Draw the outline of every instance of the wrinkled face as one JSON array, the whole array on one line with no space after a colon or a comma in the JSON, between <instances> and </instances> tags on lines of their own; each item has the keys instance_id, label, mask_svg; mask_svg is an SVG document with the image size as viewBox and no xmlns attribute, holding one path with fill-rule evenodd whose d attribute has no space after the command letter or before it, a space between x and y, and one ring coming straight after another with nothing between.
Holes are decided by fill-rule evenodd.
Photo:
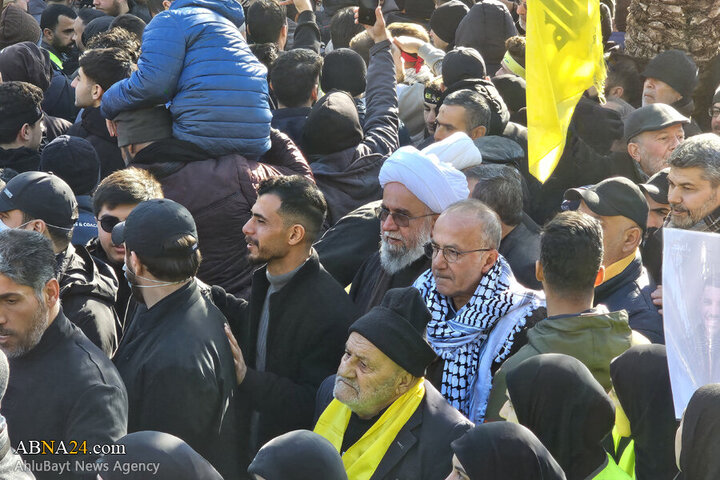
<instances>
[{"instance_id":1,"label":"wrinkled face","mask_svg":"<svg viewBox=\"0 0 720 480\"><path fill-rule=\"evenodd\" d=\"M644 83L642 101L642 106L645 106L657 103L671 105L681 99L682 95L665 82L654 78L647 78Z\"/></svg>"},{"instance_id":2,"label":"wrinkled face","mask_svg":"<svg viewBox=\"0 0 720 480\"><path fill-rule=\"evenodd\" d=\"M252 216L243 227L250 263L261 264L277 259L285 257L289 250L288 239L289 235L288 229L279 213L281 201L277 195L271 194L260 195L251 210Z\"/></svg>"},{"instance_id":3,"label":"wrinkled face","mask_svg":"<svg viewBox=\"0 0 720 480\"><path fill-rule=\"evenodd\" d=\"M494 250L473 252L459 255L455 262L451 263L446 260L442 250L435 253L432 259L432 271L438 292L443 295L453 299L457 308L461 308L476 290L482 277L492 265L487 265L488 256L492 254ZM446 212L439 217L435 224L432 234L432 243L440 248L453 249L458 252L467 252L479 249L491 248L491 245L484 244L479 233L483 227L475 216L462 212Z\"/></svg>"},{"instance_id":4,"label":"wrinkled face","mask_svg":"<svg viewBox=\"0 0 720 480\"><path fill-rule=\"evenodd\" d=\"M686 229L690 228L716 209L720 207L720 185L714 185L703 177L704 173L703 169L699 167L682 168L672 167L668 175L669 186L668 199L671 206L671 218L670 225L677 228Z\"/></svg>"},{"instance_id":5,"label":"wrinkled face","mask_svg":"<svg viewBox=\"0 0 720 480\"><path fill-rule=\"evenodd\" d=\"M53 32L53 37L52 44L53 48L61 52L68 51L72 46L75 41L75 34L74 23L75 19L74 19L61 15L58 18L58 23Z\"/></svg>"},{"instance_id":6,"label":"wrinkled face","mask_svg":"<svg viewBox=\"0 0 720 480\"><path fill-rule=\"evenodd\" d=\"M471 134L468 130L466 120L466 112L465 108L459 105L447 105L443 104L440 108L438 112L435 131L434 135L435 141L440 141L448 137L458 131L467 133L472 138Z\"/></svg>"},{"instance_id":7,"label":"wrinkled face","mask_svg":"<svg viewBox=\"0 0 720 480\"><path fill-rule=\"evenodd\" d=\"M720 338L720 286L707 285L703 290L703 295L701 301L701 310L703 322L709 338Z\"/></svg>"},{"instance_id":8,"label":"wrinkled face","mask_svg":"<svg viewBox=\"0 0 720 480\"><path fill-rule=\"evenodd\" d=\"M430 239L430 235L435 217L431 216L410 219L407 226L399 226L391 214L381 224L380 260L383 267L388 273L394 273L409 265L422 256L424 251L423 247ZM404 215L408 217L417 217L433 213L428 207L403 185L397 182L390 182L384 186L383 194L382 207L388 210L392 213Z\"/></svg>"},{"instance_id":9,"label":"wrinkled face","mask_svg":"<svg viewBox=\"0 0 720 480\"><path fill-rule=\"evenodd\" d=\"M117 265L121 265L124 261L125 255L125 250L124 245L115 246L112 242L111 237L112 227L118 223L126 220L132 210L135 208L136 204L129 204L127 205L119 205L112 209L104 205L99 212L97 219L98 225L98 239L102 248L111 262ZM106 226L110 231L105 230Z\"/></svg>"},{"instance_id":10,"label":"wrinkled face","mask_svg":"<svg viewBox=\"0 0 720 480\"><path fill-rule=\"evenodd\" d=\"M649 228L661 228L664 224L665 219L670 212L670 204L662 204L655 201L651 196L644 192L645 197L649 207L647 226Z\"/></svg>"},{"instance_id":11,"label":"wrinkled face","mask_svg":"<svg viewBox=\"0 0 720 480\"><path fill-rule=\"evenodd\" d=\"M638 161L643 172L650 176L667 167L667 163L668 159L677 146L684 140L684 131L681 124L676 124L657 131L648 132L644 132L637 136L635 142L637 146L637 156L636 161Z\"/></svg>"},{"instance_id":12,"label":"wrinkled face","mask_svg":"<svg viewBox=\"0 0 720 480\"><path fill-rule=\"evenodd\" d=\"M82 41L82 35L85 29L85 25L81 17L77 16L73 23L74 35L75 43L80 52L82 52L85 50L85 46Z\"/></svg>"},{"instance_id":13,"label":"wrinkled face","mask_svg":"<svg viewBox=\"0 0 720 480\"><path fill-rule=\"evenodd\" d=\"M470 480L469 476L462 465L458 459L456 455L453 455L452 460L452 469L451 473L447 476L445 480Z\"/></svg>"},{"instance_id":14,"label":"wrinkled face","mask_svg":"<svg viewBox=\"0 0 720 480\"><path fill-rule=\"evenodd\" d=\"M10 358L16 358L22 356L37 345L49 323L48 308L46 294L43 290L43 298L39 299L31 287L18 284L8 277L0 273L0 349Z\"/></svg>"},{"instance_id":15,"label":"wrinkled face","mask_svg":"<svg viewBox=\"0 0 720 480\"><path fill-rule=\"evenodd\" d=\"M436 116L435 109L436 105L428 102L423 102L423 114L426 127L427 131L430 136L433 136L435 132L435 126Z\"/></svg>"},{"instance_id":16,"label":"wrinkled face","mask_svg":"<svg viewBox=\"0 0 720 480\"><path fill-rule=\"evenodd\" d=\"M603 231L603 266L607 267L621 260L627 256L623 249L625 242L625 234L629 228L637 228L631 220L622 216L602 216L597 214L590 209L584 201L581 201L578 211L585 213L597 219L601 224Z\"/></svg>"},{"instance_id":17,"label":"wrinkled face","mask_svg":"<svg viewBox=\"0 0 720 480\"><path fill-rule=\"evenodd\" d=\"M716 134L716 135L720 135L720 103L716 103L712 106L711 113L711 124L712 132Z\"/></svg>"},{"instance_id":18,"label":"wrinkled face","mask_svg":"<svg viewBox=\"0 0 720 480\"><path fill-rule=\"evenodd\" d=\"M81 66L78 70L78 75L74 83L75 89L75 106L85 108L95 106L95 100L93 97L93 88L96 88L97 84L88 77L85 74Z\"/></svg>"},{"instance_id":19,"label":"wrinkled face","mask_svg":"<svg viewBox=\"0 0 720 480\"><path fill-rule=\"evenodd\" d=\"M102 11L106 14L112 16L117 16L123 13L123 6L126 6L126 3L121 3L120 0L94 0L93 4L96 9Z\"/></svg>"},{"instance_id":20,"label":"wrinkled face","mask_svg":"<svg viewBox=\"0 0 720 480\"><path fill-rule=\"evenodd\" d=\"M347 340L345 351L338 369L333 393L336 399L346 405L355 413L362 418L371 417L394 401L398 396L398 386L402 369L364 337L356 332L352 332Z\"/></svg>"}]
</instances>

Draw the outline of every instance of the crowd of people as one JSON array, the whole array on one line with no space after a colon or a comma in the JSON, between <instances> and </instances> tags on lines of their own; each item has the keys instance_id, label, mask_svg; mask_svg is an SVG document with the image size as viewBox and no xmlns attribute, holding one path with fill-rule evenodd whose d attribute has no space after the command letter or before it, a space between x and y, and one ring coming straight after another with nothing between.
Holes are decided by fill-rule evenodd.
<instances>
[{"instance_id":1,"label":"crowd of people","mask_svg":"<svg viewBox=\"0 0 720 480\"><path fill-rule=\"evenodd\" d=\"M720 235L720 88L711 99L692 99L699 82L698 68L686 51L666 50L647 60L623 54L626 1L603 0L600 5L608 74L605 92L589 90L577 104L560 161L551 177L541 185L529 172L525 57L527 0L385 0L374 10L358 12L356 0L3 0L0 23L0 479L393 480L563 479L714 480L720 479L720 384L705 384L694 393L681 419L676 419L663 320L663 232L672 228ZM720 321L720 298L703 298L703 333ZM698 115L695 101L709 104L708 116Z\"/></svg>"}]
</instances>

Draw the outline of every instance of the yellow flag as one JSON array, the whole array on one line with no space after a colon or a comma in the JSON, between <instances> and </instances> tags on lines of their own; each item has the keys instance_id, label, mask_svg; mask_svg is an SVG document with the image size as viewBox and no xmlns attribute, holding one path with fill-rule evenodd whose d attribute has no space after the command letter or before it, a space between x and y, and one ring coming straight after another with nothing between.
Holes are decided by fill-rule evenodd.
<instances>
[{"instance_id":1,"label":"yellow flag","mask_svg":"<svg viewBox=\"0 0 720 480\"><path fill-rule=\"evenodd\" d=\"M526 62L529 172L543 183L549 178L561 157L569 124L575 107L584 91L594 85L602 96L606 74L601 33L599 0L528 0Z\"/></svg>"}]
</instances>

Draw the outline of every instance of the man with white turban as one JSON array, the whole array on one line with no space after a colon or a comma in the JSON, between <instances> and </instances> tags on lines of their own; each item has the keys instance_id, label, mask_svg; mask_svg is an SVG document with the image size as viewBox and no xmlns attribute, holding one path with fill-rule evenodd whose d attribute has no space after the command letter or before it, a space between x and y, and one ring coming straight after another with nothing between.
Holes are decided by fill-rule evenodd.
<instances>
[{"instance_id":1,"label":"man with white turban","mask_svg":"<svg viewBox=\"0 0 720 480\"><path fill-rule=\"evenodd\" d=\"M424 247L430 240L431 231L437 217L449 205L468 197L469 193L465 176L450 164L439 161L437 157L425 154L412 147L404 147L399 149L386 160L379 173L379 181L383 191L383 199L376 212L381 222L380 249L363 263L353 280L350 295L363 314L380 303L385 293L390 289L410 286L420 274L429 267L430 261L424 254Z\"/></svg>"}]
</instances>

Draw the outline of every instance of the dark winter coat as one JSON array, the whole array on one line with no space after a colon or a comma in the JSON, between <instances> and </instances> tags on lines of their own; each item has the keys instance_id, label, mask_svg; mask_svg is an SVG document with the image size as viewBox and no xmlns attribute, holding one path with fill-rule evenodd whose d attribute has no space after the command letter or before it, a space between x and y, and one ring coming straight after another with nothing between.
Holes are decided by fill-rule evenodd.
<instances>
[{"instance_id":1,"label":"dark winter coat","mask_svg":"<svg viewBox=\"0 0 720 480\"><path fill-rule=\"evenodd\" d=\"M101 167L101 177L104 178L115 171L125 168L125 164L120 150L117 144L117 138L110 135L107 129L105 118L102 115L99 108L89 107L83 110L81 120L71 126L67 133L68 135L80 137L89 141L94 147L100 161Z\"/></svg>"},{"instance_id":2,"label":"dark winter coat","mask_svg":"<svg viewBox=\"0 0 720 480\"><path fill-rule=\"evenodd\" d=\"M516 279L525 287L537 290L542 289L542 285L537 279L535 273L535 265L540 256L540 235L539 228L531 219L527 218L513 229L507 236L502 239L498 252L507 260Z\"/></svg>"},{"instance_id":3,"label":"dark winter coat","mask_svg":"<svg viewBox=\"0 0 720 480\"><path fill-rule=\"evenodd\" d=\"M18 147L20 148L8 149L0 148L0 168L10 168L20 173L39 170L40 158L41 160L40 153L36 150L25 147Z\"/></svg>"}]
</instances>

